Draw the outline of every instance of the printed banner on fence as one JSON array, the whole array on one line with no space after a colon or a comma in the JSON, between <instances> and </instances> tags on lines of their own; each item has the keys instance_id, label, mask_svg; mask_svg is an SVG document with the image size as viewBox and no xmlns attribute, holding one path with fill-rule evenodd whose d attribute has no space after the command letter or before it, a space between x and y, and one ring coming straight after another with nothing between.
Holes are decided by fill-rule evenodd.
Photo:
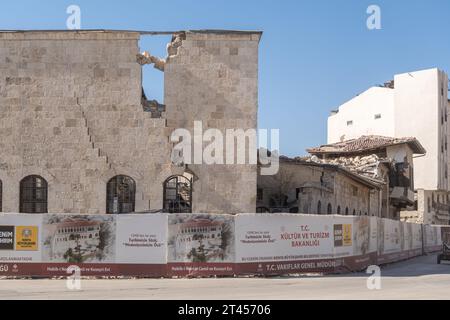
<instances>
[{"instance_id":1,"label":"printed banner on fence","mask_svg":"<svg viewBox=\"0 0 450 320\"><path fill-rule=\"evenodd\" d=\"M44 216L43 223L43 261L47 262L66 263L72 264L83 263L111 263L115 262L116 215L71 215L49 214Z\"/></svg>"},{"instance_id":2,"label":"printed banner on fence","mask_svg":"<svg viewBox=\"0 0 450 320\"><path fill-rule=\"evenodd\" d=\"M383 239L384 247L383 254L393 253L397 253L402 251L403 241L403 236L402 238L403 233L402 222L398 221L384 219L384 235Z\"/></svg>"},{"instance_id":3,"label":"printed banner on fence","mask_svg":"<svg viewBox=\"0 0 450 320\"><path fill-rule=\"evenodd\" d=\"M124 216L108 215L78 215L56 214L33 215L15 214L1 214L0 219L0 263L7 263L1 268L6 275L67 276L67 267L74 265L80 267L82 276L110 276L129 275L164 276L166 272L166 263L167 215L128 215Z\"/></svg>"},{"instance_id":4,"label":"printed banner on fence","mask_svg":"<svg viewBox=\"0 0 450 320\"><path fill-rule=\"evenodd\" d=\"M178 276L195 275L234 275L235 247L234 241L235 235L234 216L228 215L202 214L174 214L168 216L168 262L169 274Z\"/></svg>"},{"instance_id":5,"label":"printed banner on fence","mask_svg":"<svg viewBox=\"0 0 450 320\"><path fill-rule=\"evenodd\" d=\"M16 214L0 214L0 262L11 263L21 263L42 262L42 247L40 243L42 228L42 215L28 215L28 216Z\"/></svg>"},{"instance_id":6,"label":"printed banner on fence","mask_svg":"<svg viewBox=\"0 0 450 320\"><path fill-rule=\"evenodd\" d=\"M429 225L424 225L423 230L424 232L423 237L424 247L424 251L428 253L434 252L442 250L442 241L441 226Z\"/></svg>"},{"instance_id":7,"label":"printed banner on fence","mask_svg":"<svg viewBox=\"0 0 450 320\"><path fill-rule=\"evenodd\" d=\"M364 269L368 266L376 263L377 239L377 218L365 216L350 217L340 216L334 216L334 226L345 225L351 226L350 236L352 240L347 250L335 244L334 253L334 257L336 260L336 271L355 271Z\"/></svg>"},{"instance_id":8,"label":"printed banner on fence","mask_svg":"<svg viewBox=\"0 0 450 320\"><path fill-rule=\"evenodd\" d=\"M166 264L167 260L167 214L156 214L154 215L118 215L116 221L117 226L116 247L116 263L142 264Z\"/></svg>"},{"instance_id":9,"label":"printed banner on fence","mask_svg":"<svg viewBox=\"0 0 450 320\"><path fill-rule=\"evenodd\" d=\"M258 273L267 274L275 274L305 272L321 272L334 270L335 264L333 257L333 251L335 243L340 247L352 249L349 223L338 224L335 231L332 217L307 215L260 214L258 215L237 215L236 220L236 260L240 272L244 274Z\"/></svg>"},{"instance_id":10,"label":"printed banner on fence","mask_svg":"<svg viewBox=\"0 0 450 320\"><path fill-rule=\"evenodd\" d=\"M79 266L83 276L200 276L246 274L285 274L318 272L323 273L361 270L371 264L382 264L401 260L442 249L442 242L450 242L450 227L413 224L364 216L311 215L293 214L258 214L222 215L210 214L86 215L48 214L41 215L0 214L0 275L15 276L67 276L67 268L72 265Z\"/></svg>"}]
</instances>

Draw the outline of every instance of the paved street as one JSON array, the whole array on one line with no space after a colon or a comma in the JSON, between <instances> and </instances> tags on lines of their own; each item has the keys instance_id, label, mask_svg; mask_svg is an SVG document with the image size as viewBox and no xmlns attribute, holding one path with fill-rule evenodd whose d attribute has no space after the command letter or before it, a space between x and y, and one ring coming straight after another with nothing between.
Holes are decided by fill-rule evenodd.
<instances>
[{"instance_id":1,"label":"paved street","mask_svg":"<svg viewBox=\"0 0 450 320\"><path fill-rule=\"evenodd\" d=\"M450 299L450 265L436 265L436 255L430 255L387 266L382 269L382 289L377 291L368 290L366 286L367 275L363 272L350 275L317 277L312 276L292 277L262 278L179 279L119 280L82 280L82 291L73 291L66 289L66 280L0 280L0 300L7 299Z\"/></svg>"}]
</instances>

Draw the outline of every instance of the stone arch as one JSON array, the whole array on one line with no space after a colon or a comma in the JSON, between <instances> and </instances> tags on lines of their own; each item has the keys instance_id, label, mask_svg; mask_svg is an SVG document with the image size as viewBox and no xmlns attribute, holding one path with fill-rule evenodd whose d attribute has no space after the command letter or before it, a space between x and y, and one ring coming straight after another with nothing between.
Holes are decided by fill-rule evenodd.
<instances>
[{"instance_id":1,"label":"stone arch","mask_svg":"<svg viewBox=\"0 0 450 320\"><path fill-rule=\"evenodd\" d=\"M171 213L192 213L192 178L190 179L183 175L172 175L164 181L163 186L163 211Z\"/></svg>"},{"instance_id":2,"label":"stone arch","mask_svg":"<svg viewBox=\"0 0 450 320\"><path fill-rule=\"evenodd\" d=\"M20 213L28 213L32 214L37 213L48 213L48 183L46 179L39 175L28 175L21 179L20 184L20 204L19 209Z\"/></svg>"},{"instance_id":3,"label":"stone arch","mask_svg":"<svg viewBox=\"0 0 450 320\"><path fill-rule=\"evenodd\" d=\"M131 177L126 175L116 175L109 180L106 185L106 212L109 214L120 214L131 213L135 212L136 190L136 184L135 180Z\"/></svg>"}]
</instances>

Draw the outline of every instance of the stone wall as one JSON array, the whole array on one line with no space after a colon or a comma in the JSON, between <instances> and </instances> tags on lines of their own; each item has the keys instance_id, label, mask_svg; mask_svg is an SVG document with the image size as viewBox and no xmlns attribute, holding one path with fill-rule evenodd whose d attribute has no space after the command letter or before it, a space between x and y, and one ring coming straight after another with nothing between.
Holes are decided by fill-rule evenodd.
<instances>
[{"instance_id":1,"label":"stone wall","mask_svg":"<svg viewBox=\"0 0 450 320\"><path fill-rule=\"evenodd\" d=\"M162 209L163 183L170 175L180 173L180 168L171 166L169 137L173 128L186 124L183 120L204 120L208 126L256 128L257 92L257 46L259 37L254 39L252 34L242 35L188 34L178 55L167 64L165 80L165 95L169 118L151 118L151 113L144 112L141 104L142 86L141 66L136 62L140 33L128 32L24 32L0 33L0 178L3 183L3 212L19 212L19 182L27 175L40 175L48 181L48 212L53 213L106 213L106 184L115 175L128 175L136 181L136 211ZM238 167L204 167L192 168L199 178L194 184L194 212L204 211L226 213L253 211L256 189L256 167L243 165Z\"/></svg>"},{"instance_id":2,"label":"stone wall","mask_svg":"<svg viewBox=\"0 0 450 320\"><path fill-rule=\"evenodd\" d=\"M434 191L428 190L418 189L416 194L417 198L417 218L416 218L419 223L430 224L448 225L450 222L450 205L449 196L448 192L444 191ZM405 217L404 221L411 221L407 219Z\"/></svg>"},{"instance_id":3,"label":"stone wall","mask_svg":"<svg viewBox=\"0 0 450 320\"><path fill-rule=\"evenodd\" d=\"M168 127L172 129L181 128L192 130L195 121L202 121L204 131L210 128L220 129L224 135L226 129L257 129L258 87L258 48L260 33L198 33L186 32L176 55L169 58L165 66L165 95L164 102L166 106ZM194 165L188 166L201 183L194 183L193 200L194 211L220 213L254 212L256 200L256 165L226 165L217 164L208 166Z\"/></svg>"},{"instance_id":4,"label":"stone wall","mask_svg":"<svg viewBox=\"0 0 450 320\"><path fill-rule=\"evenodd\" d=\"M345 214L348 208L348 215L361 215L380 216L380 194L379 189L375 189L371 190L367 185L355 180L341 172L328 168L316 165L299 164L282 162L280 166L280 172L275 176L258 176L258 188L263 190L263 199L257 202L259 206L271 208L271 198L276 197L280 198L279 194L288 196L287 202L292 207L298 206L299 213L322 214L326 214L328 210L328 204L331 204L331 214ZM318 212L318 204L320 200L321 206L321 212ZM299 196L297 201L297 191Z\"/></svg>"}]
</instances>

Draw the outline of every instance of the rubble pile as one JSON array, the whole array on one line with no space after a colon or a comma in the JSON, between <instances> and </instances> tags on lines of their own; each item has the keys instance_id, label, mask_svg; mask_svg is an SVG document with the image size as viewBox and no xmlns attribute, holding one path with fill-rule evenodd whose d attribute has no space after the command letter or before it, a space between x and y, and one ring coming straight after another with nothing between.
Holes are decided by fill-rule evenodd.
<instances>
[{"instance_id":1,"label":"rubble pile","mask_svg":"<svg viewBox=\"0 0 450 320\"><path fill-rule=\"evenodd\" d=\"M147 51L137 54L136 60L140 65L153 64L155 68L163 72L164 72L166 63L168 62L170 58L174 57L178 54L178 50L182 45L183 39L184 41L186 37L184 33L178 33L173 35L172 41L167 45L167 55L166 60L152 55Z\"/></svg>"},{"instance_id":2,"label":"rubble pile","mask_svg":"<svg viewBox=\"0 0 450 320\"><path fill-rule=\"evenodd\" d=\"M137 62L141 65L150 64L154 64L154 68L155 68L161 71L164 71L166 60L161 59L157 57L153 56L152 56L149 52L145 51L141 54L137 54Z\"/></svg>"},{"instance_id":3,"label":"rubble pile","mask_svg":"<svg viewBox=\"0 0 450 320\"><path fill-rule=\"evenodd\" d=\"M330 159L320 159L316 156L310 156L309 161L317 163L325 164L338 165L360 175L368 177L374 179L382 180L382 176L379 176L379 172L378 168L381 160L377 155L373 154L373 155L366 156L360 157L361 156L349 157L342 157Z\"/></svg>"}]
</instances>

